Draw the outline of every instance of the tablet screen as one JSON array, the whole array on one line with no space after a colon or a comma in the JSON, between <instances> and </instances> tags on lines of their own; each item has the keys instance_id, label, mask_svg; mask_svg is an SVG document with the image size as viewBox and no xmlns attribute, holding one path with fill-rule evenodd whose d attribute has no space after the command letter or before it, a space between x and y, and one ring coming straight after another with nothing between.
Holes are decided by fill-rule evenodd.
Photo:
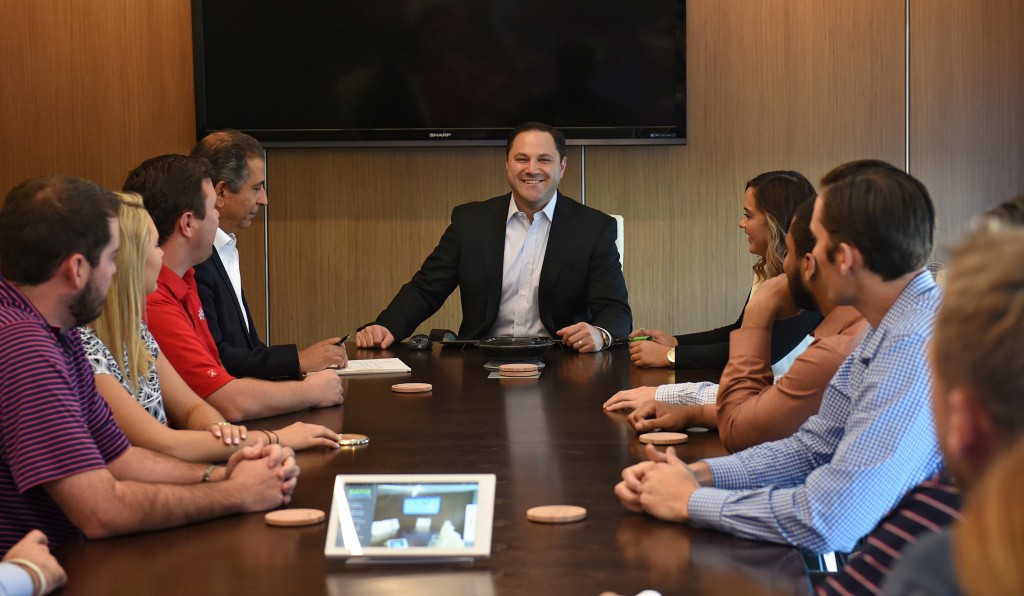
<instances>
[{"instance_id":1,"label":"tablet screen","mask_svg":"<svg viewBox=\"0 0 1024 596\"><path fill-rule=\"evenodd\" d=\"M336 556L489 556L493 509L494 475L338 475L325 554Z\"/></svg>"}]
</instances>

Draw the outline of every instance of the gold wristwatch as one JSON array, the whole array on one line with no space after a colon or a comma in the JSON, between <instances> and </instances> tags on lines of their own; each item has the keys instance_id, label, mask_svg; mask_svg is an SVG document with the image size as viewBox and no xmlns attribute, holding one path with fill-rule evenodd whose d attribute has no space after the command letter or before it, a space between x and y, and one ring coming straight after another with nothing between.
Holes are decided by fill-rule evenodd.
<instances>
[{"instance_id":1,"label":"gold wristwatch","mask_svg":"<svg viewBox=\"0 0 1024 596\"><path fill-rule=\"evenodd\" d=\"M675 346L668 351L667 356L668 361L673 364L675 363Z\"/></svg>"}]
</instances>

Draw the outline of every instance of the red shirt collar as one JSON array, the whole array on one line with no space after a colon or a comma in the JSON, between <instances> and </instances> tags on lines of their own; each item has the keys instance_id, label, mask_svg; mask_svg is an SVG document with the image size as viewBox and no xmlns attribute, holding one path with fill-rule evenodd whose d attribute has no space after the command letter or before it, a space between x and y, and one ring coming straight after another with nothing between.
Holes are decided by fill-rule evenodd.
<instances>
[{"instance_id":1,"label":"red shirt collar","mask_svg":"<svg viewBox=\"0 0 1024 596\"><path fill-rule=\"evenodd\" d=\"M179 276L165 265L162 265L158 278L158 282L166 287L178 301L182 301L191 287L195 286L194 277L194 268L189 268L184 276Z\"/></svg>"}]
</instances>

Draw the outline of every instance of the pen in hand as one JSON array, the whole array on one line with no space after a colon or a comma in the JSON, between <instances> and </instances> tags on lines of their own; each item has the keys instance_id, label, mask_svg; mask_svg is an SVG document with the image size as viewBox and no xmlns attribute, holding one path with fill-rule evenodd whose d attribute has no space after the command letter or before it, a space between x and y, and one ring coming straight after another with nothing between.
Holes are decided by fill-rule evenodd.
<instances>
[{"instance_id":1,"label":"pen in hand","mask_svg":"<svg viewBox=\"0 0 1024 596\"><path fill-rule=\"evenodd\" d=\"M619 338L613 341L612 345L617 345L635 342L638 341L644 341L651 340L651 336L643 335L638 335L640 336L626 337Z\"/></svg>"},{"instance_id":2,"label":"pen in hand","mask_svg":"<svg viewBox=\"0 0 1024 596\"><path fill-rule=\"evenodd\" d=\"M344 348L344 342L348 340L351 336L351 332L343 337L338 341L333 344L333 345ZM336 369L341 368L336 364L332 364L327 367L329 369Z\"/></svg>"}]
</instances>

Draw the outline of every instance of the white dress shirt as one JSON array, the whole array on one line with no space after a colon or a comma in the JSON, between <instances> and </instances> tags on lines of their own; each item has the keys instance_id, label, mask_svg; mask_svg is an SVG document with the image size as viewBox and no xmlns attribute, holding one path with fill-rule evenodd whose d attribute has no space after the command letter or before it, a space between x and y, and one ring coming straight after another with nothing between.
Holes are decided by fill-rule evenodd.
<instances>
[{"instance_id":1,"label":"white dress shirt","mask_svg":"<svg viewBox=\"0 0 1024 596\"><path fill-rule=\"evenodd\" d=\"M240 272L240 261L235 234L229 234L218 228L214 240L214 246L225 268L235 293L240 308L241 314L247 328L249 327L249 322L246 314L242 297L242 290Z\"/></svg>"},{"instance_id":2,"label":"white dress shirt","mask_svg":"<svg viewBox=\"0 0 1024 596\"><path fill-rule=\"evenodd\" d=\"M493 337L502 336L550 337L550 333L541 322L538 297L539 282L557 199L557 192L543 209L535 214L532 224L526 214L518 209L514 199L510 197L505 238L501 298L497 317L489 335Z\"/></svg>"}]
</instances>

